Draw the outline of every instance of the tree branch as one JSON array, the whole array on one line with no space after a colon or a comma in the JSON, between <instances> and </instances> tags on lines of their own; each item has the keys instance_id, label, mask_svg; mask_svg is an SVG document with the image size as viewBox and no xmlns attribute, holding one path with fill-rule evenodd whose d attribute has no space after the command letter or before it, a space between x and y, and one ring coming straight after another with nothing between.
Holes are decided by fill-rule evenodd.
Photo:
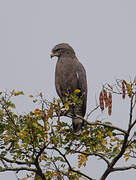
<instances>
[{"instance_id":1,"label":"tree branch","mask_svg":"<svg viewBox=\"0 0 136 180\"><path fill-rule=\"evenodd\" d=\"M40 150L37 155L36 157L36 161L38 161L39 158L46 148L48 147L49 143L46 145L45 145L41 148L40 149Z\"/></svg>"},{"instance_id":2,"label":"tree branch","mask_svg":"<svg viewBox=\"0 0 136 180\"><path fill-rule=\"evenodd\" d=\"M121 158L124 153L126 149L129 135L131 130L133 126L132 125L132 116L133 110L132 112L133 108L133 97L131 97L130 113L129 119L127 132L125 133L123 143L120 151L116 157L114 158L113 159L110 164L109 166L105 171L102 176L100 180L105 180L108 175L110 174L111 171L112 173L112 170L117 161Z\"/></svg>"},{"instance_id":3,"label":"tree branch","mask_svg":"<svg viewBox=\"0 0 136 180\"><path fill-rule=\"evenodd\" d=\"M96 110L101 106L99 105L97 106L87 114L87 120L89 116Z\"/></svg>"},{"instance_id":4,"label":"tree branch","mask_svg":"<svg viewBox=\"0 0 136 180\"><path fill-rule=\"evenodd\" d=\"M25 168L27 167L14 168L10 167L12 168L8 167L6 168L0 168L0 172L10 171L14 171L18 172L23 170L27 171L31 171L36 172L38 171L34 168Z\"/></svg>"},{"instance_id":5,"label":"tree branch","mask_svg":"<svg viewBox=\"0 0 136 180\"><path fill-rule=\"evenodd\" d=\"M132 169L136 169L136 165L134 164L131 165L131 166L117 167L116 167L111 170L112 172L117 171L123 171Z\"/></svg>"},{"instance_id":6,"label":"tree branch","mask_svg":"<svg viewBox=\"0 0 136 180\"><path fill-rule=\"evenodd\" d=\"M42 180L46 180L44 173L43 173L41 168L39 164L38 157L39 156L37 156L34 162L35 167L37 168L37 172L36 173L40 176Z\"/></svg>"},{"instance_id":7,"label":"tree branch","mask_svg":"<svg viewBox=\"0 0 136 180\"><path fill-rule=\"evenodd\" d=\"M79 171L73 169L70 164L68 160L65 155L66 154L63 154L60 150L55 147L51 147L53 148L46 148L49 149L56 150L64 159L67 164L69 168L69 171L71 171L81 175L85 177L90 180L95 180L93 179Z\"/></svg>"},{"instance_id":8,"label":"tree branch","mask_svg":"<svg viewBox=\"0 0 136 180\"><path fill-rule=\"evenodd\" d=\"M98 125L106 127L112 128L121 132L125 134L128 133L126 131L121 128L120 128L116 126L102 123L97 122L93 122L91 123L86 121L88 125Z\"/></svg>"},{"instance_id":9,"label":"tree branch","mask_svg":"<svg viewBox=\"0 0 136 180\"><path fill-rule=\"evenodd\" d=\"M133 127L136 123L136 118L132 124L131 123L131 128L133 128Z\"/></svg>"},{"instance_id":10,"label":"tree branch","mask_svg":"<svg viewBox=\"0 0 136 180\"><path fill-rule=\"evenodd\" d=\"M128 132L123 129L113 125L103 123L95 122L89 122L82 117L82 116L77 115L75 116L81 119L85 122L87 123L85 124L91 125L89 126L96 125L107 127L112 128L121 132L125 134L128 134L126 133ZM72 117L69 115L65 115L63 116Z\"/></svg>"},{"instance_id":11,"label":"tree branch","mask_svg":"<svg viewBox=\"0 0 136 180\"><path fill-rule=\"evenodd\" d=\"M83 154L87 156L94 156L98 157L102 159L106 162L109 167L110 163L104 156L104 155L97 153L87 153L74 150L72 150L72 152L77 153Z\"/></svg>"},{"instance_id":12,"label":"tree branch","mask_svg":"<svg viewBox=\"0 0 136 180\"><path fill-rule=\"evenodd\" d=\"M131 97L130 106L130 113L129 117L130 115L129 122L129 127L130 129L132 125L132 121L133 109L133 98L134 96Z\"/></svg>"},{"instance_id":13,"label":"tree branch","mask_svg":"<svg viewBox=\"0 0 136 180\"><path fill-rule=\"evenodd\" d=\"M19 161L14 160L10 160L10 159L4 157L0 157L0 160L3 160L9 163L14 163L20 165L26 165L28 163ZM28 162L29 164L34 165L34 163L32 162Z\"/></svg>"},{"instance_id":14,"label":"tree branch","mask_svg":"<svg viewBox=\"0 0 136 180\"><path fill-rule=\"evenodd\" d=\"M111 171L112 173L112 169L113 167L120 158L121 158L125 151L127 144L127 142L129 134L128 132L127 134L125 134L123 142L121 149L119 153L112 161L109 166L105 171L100 180L105 180L107 176L108 176Z\"/></svg>"}]
</instances>

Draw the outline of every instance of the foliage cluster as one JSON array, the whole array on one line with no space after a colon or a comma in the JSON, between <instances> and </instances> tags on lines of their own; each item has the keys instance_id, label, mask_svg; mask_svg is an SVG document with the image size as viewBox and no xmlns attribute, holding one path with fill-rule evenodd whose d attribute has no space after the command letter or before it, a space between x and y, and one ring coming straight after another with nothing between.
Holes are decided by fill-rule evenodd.
<instances>
[{"instance_id":1,"label":"foliage cluster","mask_svg":"<svg viewBox=\"0 0 136 180\"><path fill-rule=\"evenodd\" d=\"M107 166L100 179L104 180L111 172L127 170L132 168L136 168L136 165L130 165L123 167L117 167L116 164L122 157L127 161L131 158L136 158L136 132L133 130L136 124L136 120L133 114L136 102L136 82L127 82L124 80L117 80L115 85L105 84L103 87L99 97L100 103L92 111L88 113L87 118L89 119L90 115L100 109L103 111L108 107L108 114L112 116L112 98L118 95L130 102L129 106L130 110L128 122L128 128L125 130L119 127L114 126L111 122L104 122L99 120L92 122L81 117L86 123L86 125L83 129L80 135L75 135L71 126L71 121L65 121L65 116L70 117L71 116L67 113L71 104L77 105L83 102L79 99L77 95L81 91L77 90L68 98L63 105L60 99L55 99L51 102L47 101L41 92L38 96L29 95L35 105L35 110L28 113L20 114L16 113L16 106L13 102L14 98L24 94L23 91L0 92L0 160L1 164L0 168L0 172L9 171L14 171L17 173L24 171L32 172L22 179L24 180L32 176L36 179L48 180L53 179L85 179L95 179L82 172L81 171L82 166L86 167L91 155L104 161ZM78 165L74 168L69 159L69 156L76 156L78 160Z\"/></svg>"}]
</instances>

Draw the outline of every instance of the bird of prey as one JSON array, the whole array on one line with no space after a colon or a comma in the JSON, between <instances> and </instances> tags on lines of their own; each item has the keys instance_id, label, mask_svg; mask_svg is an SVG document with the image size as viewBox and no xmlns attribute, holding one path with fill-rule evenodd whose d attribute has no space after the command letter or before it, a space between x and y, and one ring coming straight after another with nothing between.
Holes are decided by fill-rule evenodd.
<instances>
[{"instance_id":1,"label":"bird of prey","mask_svg":"<svg viewBox=\"0 0 136 180\"><path fill-rule=\"evenodd\" d=\"M72 108L70 110L73 115L72 116L72 123L75 134L76 133L80 132L84 122L81 118L75 116L78 115L84 117L86 112L87 94L87 85L86 74L85 70L83 66L79 61L76 56L74 50L69 44L65 43L63 43L56 45L52 50L51 54L51 58L55 56L59 57L58 58L56 66L55 75L55 84L57 93L62 100L62 103L68 93L72 93L77 89L81 90L80 91L80 93L78 95L80 99L81 97L82 103L75 106L74 109L74 114Z\"/></svg>"}]
</instances>

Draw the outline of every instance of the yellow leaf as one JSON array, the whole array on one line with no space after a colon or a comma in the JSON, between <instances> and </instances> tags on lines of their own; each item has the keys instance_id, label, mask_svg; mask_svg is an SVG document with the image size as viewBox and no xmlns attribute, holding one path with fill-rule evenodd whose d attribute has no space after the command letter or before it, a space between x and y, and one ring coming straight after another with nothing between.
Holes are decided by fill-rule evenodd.
<instances>
[{"instance_id":1,"label":"yellow leaf","mask_svg":"<svg viewBox=\"0 0 136 180\"><path fill-rule=\"evenodd\" d=\"M39 109L35 109L34 112L35 116L36 115L40 113L40 110Z\"/></svg>"},{"instance_id":2,"label":"yellow leaf","mask_svg":"<svg viewBox=\"0 0 136 180\"><path fill-rule=\"evenodd\" d=\"M100 132L98 135L99 140L100 139L102 139L102 134Z\"/></svg>"},{"instance_id":3,"label":"yellow leaf","mask_svg":"<svg viewBox=\"0 0 136 180\"><path fill-rule=\"evenodd\" d=\"M79 89L76 89L74 92L74 94L77 94L81 92Z\"/></svg>"},{"instance_id":4,"label":"yellow leaf","mask_svg":"<svg viewBox=\"0 0 136 180\"><path fill-rule=\"evenodd\" d=\"M69 105L68 104L64 104L66 112L67 111L69 110Z\"/></svg>"},{"instance_id":5,"label":"yellow leaf","mask_svg":"<svg viewBox=\"0 0 136 180\"><path fill-rule=\"evenodd\" d=\"M130 156L130 152L126 152L128 153L125 153L124 158L125 156L125 158Z\"/></svg>"},{"instance_id":6,"label":"yellow leaf","mask_svg":"<svg viewBox=\"0 0 136 180\"><path fill-rule=\"evenodd\" d=\"M17 136L20 136L22 134L19 132L17 132Z\"/></svg>"},{"instance_id":7,"label":"yellow leaf","mask_svg":"<svg viewBox=\"0 0 136 180\"><path fill-rule=\"evenodd\" d=\"M25 178L20 179L22 180L27 180L26 176Z\"/></svg>"},{"instance_id":8,"label":"yellow leaf","mask_svg":"<svg viewBox=\"0 0 136 180\"><path fill-rule=\"evenodd\" d=\"M40 95L41 98L43 96L41 92Z\"/></svg>"},{"instance_id":9,"label":"yellow leaf","mask_svg":"<svg viewBox=\"0 0 136 180\"><path fill-rule=\"evenodd\" d=\"M24 92L22 91L18 91L18 95L24 95Z\"/></svg>"},{"instance_id":10,"label":"yellow leaf","mask_svg":"<svg viewBox=\"0 0 136 180\"><path fill-rule=\"evenodd\" d=\"M129 159L130 157L130 152L127 152L124 156L126 163Z\"/></svg>"},{"instance_id":11,"label":"yellow leaf","mask_svg":"<svg viewBox=\"0 0 136 180\"><path fill-rule=\"evenodd\" d=\"M51 102L50 108L48 112L50 116L51 120L53 117L54 106Z\"/></svg>"},{"instance_id":12,"label":"yellow leaf","mask_svg":"<svg viewBox=\"0 0 136 180\"><path fill-rule=\"evenodd\" d=\"M15 109L16 108L15 104L12 103L10 106L11 106L11 108Z\"/></svg>"},{"instance_id":13,"label":"yellow leaf","mask_svg":"<svg viewBox=\"0 0 136 180\"><path fill-rule=\"evenodd\" d=\"M78 154L78 168L81 168L79 167L84 166L85 168L86 164L87 158L87 155L83 154L80 154L79 156Z\"/></svg>"},{"instance_id":14,"label":"yellow leaf","mask_svg":"<svg viewBox=\"0 0 136 180\"><path fill-rule=\"evenodd\" d=\"M129 159L129 157L128 157L125 159L126 163Z\"/></svg>"},{"instance_id":15,"label":"yellow leaf","mask_svg":"<svg viewBox=\"0 0 136 180\"><path fill-rule=\"evenodd\" d=\"M136 83L136 75L133 82L135 85Z\"/></svg>"},{"instance_id":16,"label":"yellow leaf","mask_svg":"<svg viewBox=\"0 0 136 180\"><path fill-rule=\"evenodd\" d=\"M12 92L12 94L16 96L20 95L24 95L24 93L25 92L21 91L16 92L14 89Z\"/></svg>"},{"instance_id":17,"label":"yellow leaf","mask_svg":"<svg viewBox=\"0 0 136 180\"><path fill-rule=\"evenodd\" d=\"M0 108L0 116L4 115L3 114L3 112Z\"/></svg>"},{"instance_id":18,"label":"yellow leaf","mask_svg":"<svg viewBox=\"0 0 136 180\"><path fill-rule=\"evenodd\" d=\"M8 134L7 140L10 140L11 138L10 134L9 136Z\"/></svg>"},{"instance_id":19,"label":"yellow leaf","mask_svg":"<svg viewBox=\"0 0 136 180\"><path fill-rule=\"evenodd\" d=\"M60 103L61 101L60 97L59 99L58 97L57 102Z\"/></svg>"},{"instance_id":20,"label":"yellow leaf","mask_svg":"<svg viewBox=\"0 0 136 180\"><path fill-rule=\"evenodd\" d=\"M132 97L132 88L131 84L127 83L126 84L126 85L129 97Z\"/></svg>"},{"instance_id":21,"label":"yellow leaf","mask_svg":"<svg viewBox=\"0 0 136 180\"><path fill-rule=\"evenodd\" d=\"M113 135L112 131L109 131L108 134L110 137Z\"/></svg>"},{"instance_id":22,"label":"yellow leaf","mask_svg":"<svg viewBox=\"0 0 136 180\"><path fill-rule=\"evenodd\" d=\"M131 84L127 83L126 84L127 88L130 89L131 88Z\"/></svg>"},{"instance_id":23,"label":"yellow leaf","mask_svg":"<svg viewBox=\"0 0 136 180\"><path fill-rule=\"evenodd\" d=\"M41 134L37 134L38 137L41 138L42 138Z\"/></svg>"}]
</instances>

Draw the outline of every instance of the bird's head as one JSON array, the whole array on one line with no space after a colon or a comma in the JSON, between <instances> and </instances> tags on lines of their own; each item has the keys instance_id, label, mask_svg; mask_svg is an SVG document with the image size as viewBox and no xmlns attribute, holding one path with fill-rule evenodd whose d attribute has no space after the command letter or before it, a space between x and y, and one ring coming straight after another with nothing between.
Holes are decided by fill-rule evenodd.
<instances>
[{"instance_id":1,"label":"bird's head","mask_svg":"<svg viewBox=\"0 0 136 180\"><path fill-rule=\"evenodd\" d=\"M51 58L55 56L59 57L63 54L65 53L70 54L75 54L74 50L73 49L69 44L66 43L62 43L57 45L52 49L51 56L50 54Z\"/></svg>"}]
</instances>

